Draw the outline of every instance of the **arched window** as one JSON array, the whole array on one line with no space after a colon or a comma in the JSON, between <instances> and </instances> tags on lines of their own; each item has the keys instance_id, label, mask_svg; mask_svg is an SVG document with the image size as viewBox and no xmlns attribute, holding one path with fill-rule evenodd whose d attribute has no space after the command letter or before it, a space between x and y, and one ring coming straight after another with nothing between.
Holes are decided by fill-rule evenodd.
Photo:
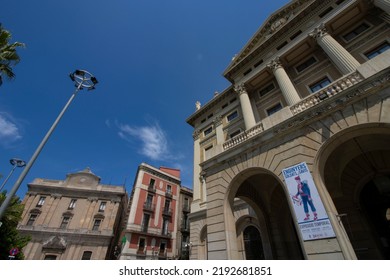
<instances>
[{"instance_id":1,"label":"arched window","mask_svg":"<svg viewBox=\"0 0 390 280\"><path fill-rule=\"evenodd\" d=\"M82 256L81 260L91 260L92 255L92 251L84 251Z\"/></svg>"},{"instance_id":2,"label":"arched window","mask_svg":"<svg viewBox=\"0 0 390 280\"><path fill-rule=\"evenodd\" d=\"M245 255L247 260L261 260L265 259L264 254L261 237L260 234L259 230L254 226L249 226L247 227L246 227L243 234L245 250Z\"/></svg>"}]
</instances>

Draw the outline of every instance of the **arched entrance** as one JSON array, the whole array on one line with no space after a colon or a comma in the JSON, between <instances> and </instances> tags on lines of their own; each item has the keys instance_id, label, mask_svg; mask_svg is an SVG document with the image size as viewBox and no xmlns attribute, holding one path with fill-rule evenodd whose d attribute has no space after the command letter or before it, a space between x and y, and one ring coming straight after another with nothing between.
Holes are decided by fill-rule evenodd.
<instances>
[{"instance_id":1,"label":"arched entrance","mask_svg":"<svg viewBox=\"0 0 390 280\"><path fill-rule=\"evenodd\" d=\"M362 126L336 135L329 140L322 154L328 155L323 164L322 179L338 212L339 219L342 223L358 259L390 259L390 224L388 214L390 202L390 132L388 128L379 127L373 128Z\"/></svg>"},{"instance_id":2,"label":"arched entrance","mask_svg":"<svg viewBox=\"0 0 390 280\"><path fill-rule=\"evenodd\" d=\"M277 177L268 171L258 168L252 168L242 172L233 179L227 194L227 202L225 208L225 215L226 225L228 232L234 231L236 233L235 223L233 211L234 204L234 200L238 198L246 202L254 211L259 224L259 229L252 226L247 226L244 230L245 255L247 259L257 258L260 259L303 259L303 256L290 209L283 186ZM238 240L228 235L229 250L233 252L229 257L232 259L238 259L240 254L238 252L240 246L234 243ZM259 255L256 251L263 252ZM233 254L236 249L237 255Z\"/></svg>"}]
</instances>

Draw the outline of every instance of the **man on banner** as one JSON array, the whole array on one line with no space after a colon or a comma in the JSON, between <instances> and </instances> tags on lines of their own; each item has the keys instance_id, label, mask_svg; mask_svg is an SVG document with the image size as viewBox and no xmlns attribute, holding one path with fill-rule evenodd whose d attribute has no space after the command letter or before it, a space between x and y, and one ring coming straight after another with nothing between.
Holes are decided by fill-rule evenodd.
<instances>
[{"instance_id":1,"label":"man on banner","mask_svg":"<svg viewBox=\"0 0 390 280\"><path fill-rule=\"evenodd\" d=\"M317 220L317 214L315 206L314 206L312 198L310 193L310 189L308 185L307 181L301 181L301 180L300 176L296 176L295 179L297 183L297 189L298 189L297 193L293 198L293 199L297 199L299 194L301 197L304 209L305 215L304 221L306 221L310 219L309 209L309 205L312 212L314 217L313 220Z\"/></svg>"}]
</instances>

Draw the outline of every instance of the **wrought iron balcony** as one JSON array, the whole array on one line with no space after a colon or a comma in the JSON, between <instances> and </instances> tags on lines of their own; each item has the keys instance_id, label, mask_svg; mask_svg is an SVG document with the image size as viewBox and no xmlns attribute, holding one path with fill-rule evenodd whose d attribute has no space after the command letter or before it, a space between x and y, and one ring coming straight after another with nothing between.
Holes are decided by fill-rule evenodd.
<instances>
[{"instance_id":1,"label":"wrought iron balcony","mask_svg":"<svg viewBox=\"0 0 390 280\"><path fill-rule=\"evenodd\" d=\"M162 214L166 216L172 216L172 209L167 207L164 207L163 210Z\"/></svg>"},{"instance_id":2,"label":"wrought iron balcony","mask_svg":"<svg viewBox=\"0 0 390 280\"><path fill-rule=\"evenodd\" d=\"M155 204L148 202L144 202L143 207L144 211L153 212L155 211Z\"/></svg>"}]
</instances>

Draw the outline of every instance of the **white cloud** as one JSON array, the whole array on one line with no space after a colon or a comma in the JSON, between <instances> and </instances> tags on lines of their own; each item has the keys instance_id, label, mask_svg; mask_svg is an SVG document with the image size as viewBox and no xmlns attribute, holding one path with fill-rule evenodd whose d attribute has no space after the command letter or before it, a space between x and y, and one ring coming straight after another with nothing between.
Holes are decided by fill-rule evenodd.
<instances>
[{"instance_id":1,"label":"white cloud","mask_svg":"<svg viewBox=\"0 0 390 280\"><path fill-rule=\"evenodd\" d=\"M138 127L133 127L128 125L124 125L118 124L119 130L118 135L123 139L127 141L131 142L133 138L140 140L142 144L141 148L139 152L153 160L165 160L171 156L169 156L168 143L167 138L165 133L157 123L148 126Z\"/></svg>"},{"instance_id":2,"label":"white cloud","mask_svg":"<svg viewBox=\"0 0 390 280\"><path fill-rule=\"evenodd\" d=\"M2 144L8 144L16 141L22 138L20 131L15 122L8 116L0 113L0 140Z\"/></svg>"}]
</instances>

